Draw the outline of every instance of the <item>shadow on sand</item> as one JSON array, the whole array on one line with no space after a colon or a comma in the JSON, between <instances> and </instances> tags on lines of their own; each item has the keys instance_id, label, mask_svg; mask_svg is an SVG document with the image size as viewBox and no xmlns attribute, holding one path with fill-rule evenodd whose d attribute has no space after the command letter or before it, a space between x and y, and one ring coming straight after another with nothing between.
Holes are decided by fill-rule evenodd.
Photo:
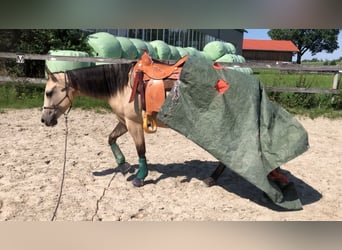
<instances>
[{"instance_id":1,"label":"shadow on sand","mask_svg":"<svg viewBox=\"0 0 342 250\"><path fill-rule=\"evenodd\" d=\"M162 174L156 179L149 179L149 176L145 181L145 185L157 184L161 180L172 177L184 177L183 182L189 182L194 178L202 181L211 175L211 174L216 168L219 162L207 161L193 160L182 163L168 164L165 165L161 164L148 164L149 171L156 171ZM265 197L262 190L261 190L232 171L230 169L226 168L218 180L216 185L221 187L227 191L236 194L243 198L248 199L260 205L276 211L288 211L277 206ZM288 171L282 169L282 171L288 178L290 182L293 182L300 200L303 206L316 202L322 198L322 195L312 187L293 175ZM128 176L127 181L131 181L135 176L134 172L136 172L138 167L137 165L128 166L129 164L115 168L109 169L101 171L93 172L93 176L103 176L115 173L132 173Z\"/></svg>"}]
</instances>

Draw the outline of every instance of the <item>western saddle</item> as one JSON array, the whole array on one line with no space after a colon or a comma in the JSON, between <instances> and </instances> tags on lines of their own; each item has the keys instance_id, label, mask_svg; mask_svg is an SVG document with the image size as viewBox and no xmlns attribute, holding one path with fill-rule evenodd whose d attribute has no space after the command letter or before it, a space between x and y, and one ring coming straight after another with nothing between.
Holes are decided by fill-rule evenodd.
<instances>
[{"instance_id":1,"label":"western saddle","mask_svg":"<svg viewBox=\"0 0 342 250\"><path fill-rule=\"evenodd\" d=\"M165 100L167 91L170 91L174 84L175 80L179 79L180 74L183 65L188 58L188 56L183 57L173 64L167 64L155 59L152 59L148 53L145 50L139 61L135 64L134 69L135 77L129 102L132 102L138 93L140 95L142 107L144 111L143 118L143 127L145 132L150 133L156 132L157 128L157 121L156 116Z\"/></svg>"}]
</instances>

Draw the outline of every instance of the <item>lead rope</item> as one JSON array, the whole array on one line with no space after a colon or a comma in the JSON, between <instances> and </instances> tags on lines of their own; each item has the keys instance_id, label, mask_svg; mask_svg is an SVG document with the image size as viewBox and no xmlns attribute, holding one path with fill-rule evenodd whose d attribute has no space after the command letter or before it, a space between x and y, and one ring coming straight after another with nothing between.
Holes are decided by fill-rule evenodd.
<instances>
[{"instance_id":1,"label":"lead rope","mask_svg":"<svg viewBox=\"0 0 342 250\"><path fill-rule=\"evenodd\" d=\"M59 195L58 199L53 215L51 219L51 221L54 221L56 218L57 211L60 204L63 188L65 176L66 162L67 146L68 128L68 119L67 114L68 113L64 114L65 118L65 140L64 161L62 174L62 178L61 182Z\"/></svg>"}]
</instances>

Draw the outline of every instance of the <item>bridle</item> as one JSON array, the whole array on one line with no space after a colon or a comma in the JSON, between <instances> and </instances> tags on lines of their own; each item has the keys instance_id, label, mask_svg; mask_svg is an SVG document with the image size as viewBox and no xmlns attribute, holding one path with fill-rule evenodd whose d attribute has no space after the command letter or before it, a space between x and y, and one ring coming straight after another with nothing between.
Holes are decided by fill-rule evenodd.
<instances>
[{"instance_id":1,"label":"bridle","mask_svg":"<svg viewBox=\"0 0 342 250\"><path fill-rule=\"evenodd\" d=\"M45 109L52 110L57 111L55 110L60 110L60 109L59 105L66 99L68 99L70 103L70 104L69 108L62 114L67 115L69 113L72 107L72 101L69 96L69 83L68 85L66 74L65 75L65 87L61 90L62 92L65 91L66 93L64 97L56 104L49 106L43 106L44 111Z\"/></svg>"}]
</instances>

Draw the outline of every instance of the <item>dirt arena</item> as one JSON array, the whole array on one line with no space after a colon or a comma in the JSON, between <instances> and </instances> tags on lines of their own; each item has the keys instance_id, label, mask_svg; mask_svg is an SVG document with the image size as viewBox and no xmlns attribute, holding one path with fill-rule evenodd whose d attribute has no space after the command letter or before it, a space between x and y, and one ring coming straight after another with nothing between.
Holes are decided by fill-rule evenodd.
<instances>
[{"instance_id":1,"label":"dirt arena","mask_svg":"<svg viewBox=\"0 0 342 250\"><path fill-rule=\"evenodd\" d=\"M113 113L88 111L73 109L69 115L69 131L66 169L63 193L56 217L56 221L128 221L132 220L147 221L271 221L309 221L342 220L342 120L330 120L323 118L312 119L297 117L309 133L310 150L281 167L296 186L304 207L302 211L279 212L263 198L262 192L232 172L226 169L216 186L206 187L202 182L216 167L217 161L205 151L181 135L169 129L159 129L156 134L146 134L147 148L147 157L150 170L145 186L138 188L133 187L131 180L134 173L123 174L116 169L116 162L107 143L107 138L117 122ZM65 126L64 117L60 118L58 125L52 128L44 126L40 121L41 111L37 109L3 111L0 116L0 221L47 221L51 220L57 201L61 182L64 157ZM133 170L137 170L137 158L135 148L131 138L127 133L117 141Z\"/></svg>"}]
</instances>

